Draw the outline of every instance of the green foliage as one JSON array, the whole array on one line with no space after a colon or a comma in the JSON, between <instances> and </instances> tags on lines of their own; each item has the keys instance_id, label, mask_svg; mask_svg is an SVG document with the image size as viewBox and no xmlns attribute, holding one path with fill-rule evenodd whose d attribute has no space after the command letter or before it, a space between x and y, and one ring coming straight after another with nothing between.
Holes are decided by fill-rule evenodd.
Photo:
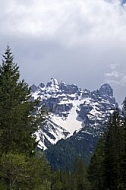
<instances>
[{"instance_id":1,"label":"green foliage","mask_svg":"<svg viewBox=\"0 0 126 190\"><path fill-rule=\"evenodd\" d=\"M28 173L28 168L26 160L24 155L18 154L9 153L7 154L3 154L1 158L0 159L0 166L1 170L0 172L1 184L2 184L6 185L6 189L16 189L20 187L23 188L28 181L30 177Z\"/></svg>"},{"instance_id":2,"label":"green foliage","mask_svg":"<svg viewBox=\"0 0 126 190\"><path fill-rule=\"evenodd\" d=\"M54 172L52 176L52 180L51 189L54 190L62 190L63 188L63 183L62 176L62 172L60 171L56 171L58 172Z\"/></svg>"},{"instance_id":3,"label":"green foliage","mask_svg":"<svg viewBox=\"0 0 126 190\"><path fill-rule=\"evenodd\" d=\"M0 169L1 167L0 176L0 183L1 187L3 184L5 187L5 189L32 189L37 190L42 188L39 187L46 187L47 185L50 186L50 169L44 157L42 156L38 158L38 157L27 158L24 154L17 154L9 153L7 154L3 154L1 158L0 159Z\"/></svg>"},{"instance_id":4,"label":"green foliage","mask_svg":"<svg viewBox=\"0 0 126 190\"><path fill-rule=\"evenodd\" d=\"M91 183L91 189L96 190L100 189L102 190L103 188L103 172L102 168L103 166L104 150L104 139L102 135L99 140L95 151L91 159L88 170L88 176L89 180Z\"/></svg>"},{"instance_id":5,"label":"green foliage","mask_svg":"<svg viewBox=\"0 0 126 190\"><path fill-rule=\"evenodd\" d=\"M105 138L106 138L105 142L104 157L104 166L105 180L104 179L105 183L104 182L105 187L112 189L117 189L119 182L119 178L120 172L119 168L120 160L120 152L121 144L120 127L120 122L119 113L117 109L113 114L109 122L108 131ZM112 177L109 177L110 176Z\"/></svg>"},{"instance_id":6,"label":"green foliage","mask_svg":"<svg viewBox=\"0 0 126 190\"><path fill-rule=\"evenodd\" d=\"M75 163L74 167L73 176L74 181L73 181L75 189L76 190L81 190L85 189L83 190L88 190L90 189L90 185L87 177L87 169L82 158L78 158Z\"/></svg>"},{"instance_id":7,"label":"green foliage","mask_svg":"<svg viewBox=\"0 0 126 190\"><path fill-rule=\"evenodd\" d=\"M90 186L87 176L87 170L85 165L82 159L80 158L78 158L74 164L74 170L72 171L67 170L55 171L55 172L52 177L52 182L51 189L54 190L90 190Z\"/></svg>"}]
</instances>

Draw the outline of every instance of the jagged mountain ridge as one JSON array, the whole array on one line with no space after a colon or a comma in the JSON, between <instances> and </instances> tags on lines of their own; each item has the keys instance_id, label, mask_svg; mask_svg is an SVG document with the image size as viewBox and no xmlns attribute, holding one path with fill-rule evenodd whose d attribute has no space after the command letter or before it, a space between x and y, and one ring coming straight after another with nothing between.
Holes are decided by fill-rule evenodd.
<instances>
[{"instance_id":1,"label":"jagged mountain ridge","mask_svg":"<svg viewBox=\"0 0 126 190\"><path fill-rule=\"evenodd\" d=\"M85 135L92 135L92 137L98 136L103 130L103 123L107 120L114 109L118 106L113 95L113 90L109 84L103 84L98 90L90 92L89 90L85 89L83 90L74 84L70 85L63 82L59 82L55 79L52 78L46 85L42 83L38 86L32 85L31 90L33 99L40 98L41 104L45 105L49 112L48 117L39 129L35 134L39 142L38 147L43 150L48 149L52 144L56 144L59 140L64 139L68 139L76 135L76 140L81 140L79 139L85 137Z\"/></svg>"}]
</instances>

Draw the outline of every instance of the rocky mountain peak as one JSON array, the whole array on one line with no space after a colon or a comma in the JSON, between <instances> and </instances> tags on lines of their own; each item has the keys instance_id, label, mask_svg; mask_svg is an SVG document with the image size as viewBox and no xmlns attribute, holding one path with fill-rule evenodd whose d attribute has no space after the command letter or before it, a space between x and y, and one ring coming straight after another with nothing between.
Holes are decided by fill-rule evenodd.
<instances>
[{"instance_id":1,"label":"rocky mountain peak","mask_svg":"<svg viewBox=\"0 0 126 190\"><path fill-rule=\"evenodd\" d=\"M50 80L46 85L46 87L50 87L59 86L59 83L57 79L51 78Z\"/></svg>"},{"instance_id":2,"label":"rocky mountain peak","mask_svg":"<svg viewBox=\"0 0 126 190\"><path fill-rule=\"evenodd\" d=\"M44 88L45 86L45 84L44 83L40 83L39 86L39 88Z\"/></svg>"},{"instance_id":3,"label":"rocky mountain peak","mask_svg":"<svg viewBox=\"0 0 126 190\"><path fill-rule=\"evenodd\" d=\"M51 78L51 79L46 85L46 93L53 94L57 93L59 90L59 83L57 79Z\"/></svg>"},{"instance_id":4,"label":"rocky mountain peak","mask_svg":"<svg viewBox=\"0 0 126 190\"><path fill-rule=\"evenodd\" d=\"M99 92L101 96L107 96L105 95L112 96L113 96L113 90L111 86L108 84L106 83L104 84L100 87Z\"/></svg>"},{"instance_id":5,"label":"rocky mountain peak","mask_svg":"<svg viewBox=\"0 0 126 190\"><path fill-rule=\"evenodd\" d=\"M31 87L31 92L33 92L34 93L37 89L37 87L34 83Z\"/></svg>"}]
</instances>

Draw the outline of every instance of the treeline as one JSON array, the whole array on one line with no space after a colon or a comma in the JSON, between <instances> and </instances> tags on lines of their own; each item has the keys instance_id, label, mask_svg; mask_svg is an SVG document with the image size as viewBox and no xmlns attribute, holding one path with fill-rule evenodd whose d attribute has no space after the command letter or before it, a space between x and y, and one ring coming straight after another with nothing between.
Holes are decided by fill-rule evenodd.
<instances>
[{"instance_id":1,"label":"treeline","mask_svg":"<svg viewBox=\"0 0 126 190\"><path fill-rule=\"evenodd\" d=\"M77 158L74 164L73 170L71 171L65 170L53 172L53 174L51 190L90 190L90 183L88 179L87 172L87 167L86 167L82 158Z\"/></svg>"},{"instance_id":2,"label":"treeline","mask_svg":"<svg viewBox=\"0 0 126 190\"><path fill-rule=\"evenodd\" d=\"M89 166L85 166L84 161L81 157L77 158L72 170L70 171L65 168L61 171L52 171L43 153L37 152L37 143L35 138L33 135L45 118L46 112L43 106L40 109L39 100L33 101L31 97L30 89L25 81L20 79L19 67L13 61L13 56L10 47L8 46L5 51L0 69L0 190L72 190L126 190L126 98L124 102L122 111L115 110L110 119L104 127L106 131L101 136L96 149L91 159Z\"/></svg>"}]
</instances>

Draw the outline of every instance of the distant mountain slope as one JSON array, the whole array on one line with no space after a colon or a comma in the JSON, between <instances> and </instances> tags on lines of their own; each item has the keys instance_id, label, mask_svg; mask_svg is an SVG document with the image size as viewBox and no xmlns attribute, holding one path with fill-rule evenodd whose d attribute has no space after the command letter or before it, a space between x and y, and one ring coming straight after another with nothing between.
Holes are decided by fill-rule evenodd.
<instances>
[{"instance_id":1,"label":"distant mountain slope","mask_svg":"<svg viewBox=\"0 0 126 190\"><path fill-rule=\"evenodd\" d=\"M117 104L113 95L113 90L109 84L103 84L98 90L90 92L89 90L85 89L83 90L74 84L70 85L63 82L59 82L55 79L52 78L46 85L42 83L38 86L32 85L31 90L33 99L40 98L41 104L45 104L49 112L49 116L39 129L35 134L39 142L38 146L41 150L45 150L55 144L62 139L69 139L74 138L77 140L81 140L79 139L85 137L85 135L90 135L93 137L98 136L103 130L103 123L108 120L109 116L118 105Z\"/></svg>"}]
</instances>

